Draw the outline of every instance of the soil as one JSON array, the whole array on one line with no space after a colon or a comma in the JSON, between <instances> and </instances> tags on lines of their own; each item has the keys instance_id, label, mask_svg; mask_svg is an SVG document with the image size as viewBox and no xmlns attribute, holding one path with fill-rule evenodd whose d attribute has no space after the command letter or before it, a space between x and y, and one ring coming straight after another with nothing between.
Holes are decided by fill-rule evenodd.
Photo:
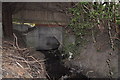
<instances>
[{"instance_id":1,"label":"soil","mask_svg":"<svg viewBox=\"0 0 120 80\"><path fill-rule=\"evenodd\" d=\"M118 46L120 43L118 40L113 39L114 43L114 48L116 49L112 50L110 40L109 35L107 30L102 32L98 30L96 30L95 38L96 42L94 44L92 36L87 36L86 39L90 41L85 45L83 46L85 47L80 47L80 51L79 53L74 59L68 60L65 61L65 65L70 68L79 69L77 70L81 72L85 75L90 78L109 78L109 69L108 65L106 61L109 59L110 59L110 65L112 72L112 77L114 78L118 78L118 55L120 50L119 50ZM112 53L112 55L111 56L108 54ZM114 34L114 31L112 35L114 36L115 32Z\"/></svg>"}]
</instances>

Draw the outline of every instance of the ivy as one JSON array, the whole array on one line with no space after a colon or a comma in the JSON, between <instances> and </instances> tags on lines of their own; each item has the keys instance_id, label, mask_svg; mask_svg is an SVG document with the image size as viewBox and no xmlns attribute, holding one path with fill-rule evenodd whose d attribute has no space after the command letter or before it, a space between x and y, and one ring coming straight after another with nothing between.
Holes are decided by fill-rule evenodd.
<instances>
[{"instance_id":1,"label":"ivy","mask_svg":"<svg viewBox=\"0 0 120 80\"><path fill-rule=\"evenodd\" d=\"M97 25L103 23L101 24L105 24L102 22L105 22L105 20L110 21L112 21L113 23L115 17L116 19L116 24L120 24L120 15L118 11L120 10L118 10L119 8L119 4L114 3L110 3L104 2L105 3L100 3L94 2L96 3L88 2L79 2L81 3L77 3L77 5L73 7L68 9L68 13L71 14L72 14L69 25L68 24L68 28L72 30L76 38L75 44L73 45L70 44L67 50L67 52L78 53L80 53L76 51L80 48L76 47L77 46L82 46L87 40L84 39L84 36L90 34L90 30L94 29L92 28L95 27ZM71 47L72 45L72 48L75 50L73 50L69 47Z\"/></svg>"}]
</instances>

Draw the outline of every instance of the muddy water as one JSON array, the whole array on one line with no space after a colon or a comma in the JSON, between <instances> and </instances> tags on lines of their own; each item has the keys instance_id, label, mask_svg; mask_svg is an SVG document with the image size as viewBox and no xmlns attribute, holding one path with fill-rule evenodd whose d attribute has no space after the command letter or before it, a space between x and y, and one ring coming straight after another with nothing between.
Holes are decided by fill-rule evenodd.
<instances>
[{"instance_id":1,"label":"muddy water","mask_svg":"<svg viewBox=\"0 0 120 80\"><path fill-rule=\"evenodd\" d=\"M61 76L62 78L62 76L64 77L67 76L65 77L69 77L63 80L71 80L69 78L78 78L82 80L87 80L88 78L82 74L80 73L76 73L76 71L72 71L71 73L71 69L64 66L64 63L62 61L62 57L61 59L60 52L57 50L52 50L48 51L42 51L40 52L44 53L46 60L46 67L49 77L50 75L51 80L62 80Z\"/></svg>"},{"instance_id":2,"label":"muddy water","mask_svg":"<svg viewBox=\"0 0 120 80\"><path fill-rule=\"evenodd\" d=\"M40 52L44 53L46 60L46 67L48 74L52 80L58 80L61 76L65 76L64 75L69 73L69 69L65 67L64 66L62 62L61 61L60 56L54 54L60 54L59 51L55 50L50 50L52 51L42 51Z\"/></svg>"}]
</instances>

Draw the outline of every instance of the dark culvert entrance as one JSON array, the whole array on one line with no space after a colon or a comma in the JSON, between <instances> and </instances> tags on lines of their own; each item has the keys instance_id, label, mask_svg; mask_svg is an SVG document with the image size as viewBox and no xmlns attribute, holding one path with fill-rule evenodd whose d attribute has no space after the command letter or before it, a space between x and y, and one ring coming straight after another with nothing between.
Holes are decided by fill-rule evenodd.
<instances>
[{"instance_id":1,"label":"dark culvert entrance","mask_svg":"<svg viewBox=\"0 0 120 80\"><path fill-rule=\"evenodd\" d=\"M48 40L47 44L50 48L51 46L50 50L42 50L38 49L36 50L41 52L45 55L46 63L45 61L46 66L46 70L50 78L47 79L52 80L70 80L70 78L79 78L81 80L87 80L88 78L82 74L80 73L73 72L72 74L70 71L71 69L64 66L64 63L61 61L66 57L63 58L61 55L61 51L58 50L58 48L60 44L58 40L54 37L52 37ZM63 79L62 76L64 77L65 76L67 77Z\"/></svg>"}]
</instances>

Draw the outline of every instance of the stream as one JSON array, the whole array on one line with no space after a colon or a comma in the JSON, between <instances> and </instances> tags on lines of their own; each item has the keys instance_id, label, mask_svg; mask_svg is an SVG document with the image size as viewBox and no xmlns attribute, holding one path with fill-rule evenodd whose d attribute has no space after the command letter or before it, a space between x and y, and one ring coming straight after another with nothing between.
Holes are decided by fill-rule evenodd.
<instances>
[{"instance_id":1,"label":"stream","mask_svg":"<svg viewBox=\"0 0 120 80\"><path fill-rule=\"evenodd\" d=\"M48 74L50 78L51 79L47 78L50 80L71 80L71 78L76 78L80 80L88 80L88 78L84 75L82 73L78 73L74 71L71 72L71 69L64 66L64 63L62 61L62 57L59 55L61 54L59 50L50 50L46 51L39 51L43 53L44 53L46 60L45 65L46 63L46 69Z\"/></svg>"}]
</instances>

